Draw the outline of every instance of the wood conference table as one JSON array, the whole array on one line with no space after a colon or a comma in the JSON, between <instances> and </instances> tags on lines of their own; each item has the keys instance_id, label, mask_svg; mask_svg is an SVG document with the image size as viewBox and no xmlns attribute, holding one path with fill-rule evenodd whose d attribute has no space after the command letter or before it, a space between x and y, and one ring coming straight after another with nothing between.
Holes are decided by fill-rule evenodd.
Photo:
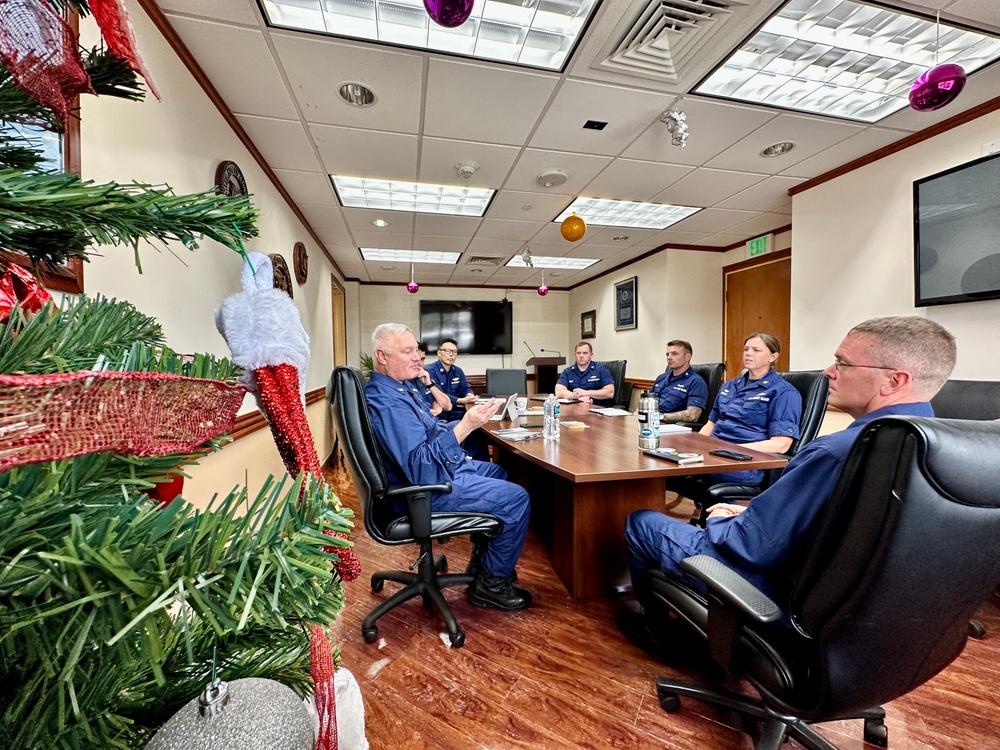
<instances>
[{"instance_id":1,"label":"wood conference table","mask_svg":"<svg viewBox=\"0 0 1000 750\"><path fill-rule=\"evenodd\" d=\"M573 598L581 598L609 593L626 582L624 531L625 520L632 511L645 508L664 511L666 483L668 477L736 470L781 468L787 461L778 455L756 451L692 432L661 434L660 446L704 455L704 462L680 465L644 454L638 448L637 416L605 416L591 411L589 404L562 404L560 421L581 421L588 428L561 428L560 441L548 441L538 438L515 443L495 434L497 430L519 425L524 420L489 422L482 429L499 446L498 461L508 472L508 479L523 486L531 494L533 523L551 540L553 567ZM736 461L709 455L709 451L722 448L752 455L751 461Z\"/></svg>"}]
</instances>

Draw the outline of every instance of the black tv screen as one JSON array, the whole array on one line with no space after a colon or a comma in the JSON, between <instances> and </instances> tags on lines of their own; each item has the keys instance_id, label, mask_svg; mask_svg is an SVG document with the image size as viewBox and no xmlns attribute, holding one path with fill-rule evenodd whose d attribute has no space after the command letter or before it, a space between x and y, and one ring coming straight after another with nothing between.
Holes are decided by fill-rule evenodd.
<instances>
[{"instance_id":1,"label":"black tv screen","mask_svg":"<svg viewBox=\"0 0 1000 750\"><path fill-rule=\"evenodd\" d=\"M512 303L508 301L420 301L420 338L426 347L429 355L435 353L441 341L447 337L457 340L459 352L465 354L512 354L513 318Z\"/></svg>"},{"instance_id":2,"label":"black tv screen","mask_svg":"<svg viewBox=\"0 0 1000 750\"><path fill-rule=\"evenodd\" d=\"M926 306L1000 298L1000 154L994 154L913 182L914 222L915 306Z\"/></svg>"}]
</instances>

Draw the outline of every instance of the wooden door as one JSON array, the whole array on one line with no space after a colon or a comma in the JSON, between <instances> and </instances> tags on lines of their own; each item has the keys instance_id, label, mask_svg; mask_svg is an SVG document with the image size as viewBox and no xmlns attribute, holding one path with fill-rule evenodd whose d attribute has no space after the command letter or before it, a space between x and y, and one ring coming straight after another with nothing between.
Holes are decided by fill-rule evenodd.
<instances>
[{"instance_id":1,"label":"wooden door","mask_svg":"<svg viewBox=\"0 0 1000 750\"><path fill-rule=\"evenodd\" d=\"M347 345L346 322L346 303L344 291L335 278L331 273L332 328L333 338L333 357L335 366L347 365Z\"/></svg>"},{"instance_id":2,"label":"wooden door","mask_svg":"<svg viewBox=\"0 0 1000 750\"><path fill-rule=\"evenodd\" d=\"M750 332L763 331L772 333L781 341L782 351L774 367L780 371L787 371L789 362L790 308L790 252L784 251L767 258L735 264L724 268L724 353L727 379L734 377L742 371L742 349L745 338Z\"/></svg>"}]
</instances>

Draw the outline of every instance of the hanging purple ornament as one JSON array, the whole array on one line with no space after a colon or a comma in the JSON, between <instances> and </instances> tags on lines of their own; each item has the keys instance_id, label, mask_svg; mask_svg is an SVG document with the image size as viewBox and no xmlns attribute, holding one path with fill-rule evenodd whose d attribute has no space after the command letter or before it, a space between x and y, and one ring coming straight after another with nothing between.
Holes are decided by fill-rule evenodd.
<instances>
[{"instance_id":1,"label":"hanging purple ornament","mask_svg":"<svg viewBox=\"0 0 1000 750\"><path fill-rule=\"evenodd\" d=\"M541 296L545 296L549 293L549 288L544 282L537 288L537 293Z\"/></svg>"},{"instance_id":2,"label":"hanging purple ornament","mask_svg":"<svg viewBox=\"0 0 1000 750\"><path fill-rule=\"evenodd\" d=\"M454 28L462 25L469 17L473 9L474 0L422 0L427 13L432 20L439 25L448 28Z\"/></svg>"},{"instance_id":3,"label":"hanging purple ornament","mask_svg":"<svg viewBox=\"0 0 1000 750\"><path fill-rule=\"evenodd\" d=\"M419 285L415 281L411 280L406 287L407 291L412 294L416 293L419 289Z\"/></svg>"},{"instance_id":4,"label":"hanging purple ornament","mask_svg":"<svg viewBox=\"0 0 1000 750\"><path fill-rule=\"evenodd\" d=\"M917 78L912 85L909 94L909 100L912 108L920 112L936 110L945 106L954 100L962 90L966 81L966 74L963 68L956 64L947 63L935 66L931 68Z\"/></svg>"}]
</instances>

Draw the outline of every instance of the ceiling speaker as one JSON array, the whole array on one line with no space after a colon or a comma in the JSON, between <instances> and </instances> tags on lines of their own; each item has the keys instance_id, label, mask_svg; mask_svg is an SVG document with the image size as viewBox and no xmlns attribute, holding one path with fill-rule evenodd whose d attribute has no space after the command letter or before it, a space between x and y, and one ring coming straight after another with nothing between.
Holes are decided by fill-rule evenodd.
<instances>
[{"instance_id":1,"label":"ceiling speaker","mask_svg":"<svg viewBox=\"0 0 1000 750\"><path fill-rule=\"evenodd\" d=\"M549 188L559 186L563 184L567 181L567 176L562 170L553 168L542 171L536 178L536 182L541 186L545 188Z\"/></svg>"}]
</instances>

